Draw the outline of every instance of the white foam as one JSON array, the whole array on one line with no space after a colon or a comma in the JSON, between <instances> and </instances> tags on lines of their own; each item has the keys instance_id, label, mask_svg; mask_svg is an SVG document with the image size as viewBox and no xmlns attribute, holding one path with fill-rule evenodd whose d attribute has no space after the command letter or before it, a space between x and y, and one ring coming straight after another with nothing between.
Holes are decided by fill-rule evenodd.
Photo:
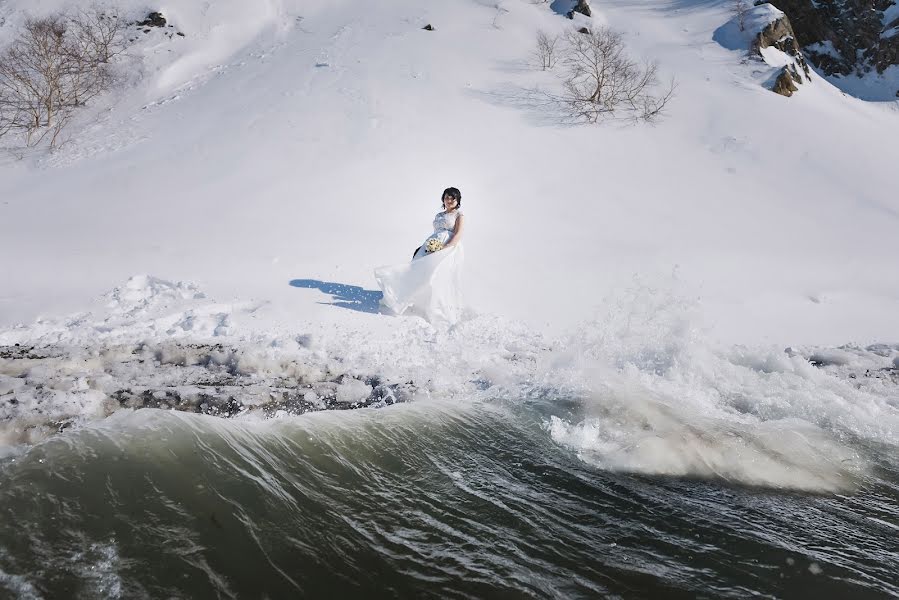
<instances>
[{"instance_id":1,"label":"white foam","mask_svg":"<svg viewBox=\"0 0 899 600\"><path fill-rule=\"evenodd\" d=\"M593 409L603 414L573 424L553 416L547 428L554 440L576 451L581 460L603 469L657 475L703 477L760 486L817 491L835 491L852 487L866 471L866 462L852 449L839 443L833 436L809 423L798 419L771 420L767 421L706 416L677 406L674 399L665 400L640 395L640 391L632 390L631 395L615 398L596 398Z\"/></svg>"},{"instance_id":2,"label":"white foam","mask_svg":"<svg viewBox=\"0 0 899 600\"><path fill-rule=\"evenodd\" d=\"M0 444L33 443L65 427L103 419L123 406L111 397L119 389L177 390L186 399L200 392L196 384L222 374L244 378L239 391L244 406L255 407L268 402L273 388L318 382L342 405L354 405L373 391L366 378L409 386L411 398L428 398L447 403L555 397L578 399L580 414L543 409L547 435L594 467L640 473L717 478L747 484L820 491L850 488L867 474L866 442L895 446L899 425L897 385L891 373L899 357L899 344L833 348L753 348L715 345L698 326L701 306L687 294L639 283L604 301L604 312L569 335L551 340L519 323L491 315L476 315L448 330L435 329L419 319L391 319L389 336L346 326L265 332L238 321L222 331L172 325L198 315L243 315L240 310L225 311L195 285L148 278L133 278L110 295L114 300L101 310L71 318L48 319L0 333L0 339L35 344L32 358L0 359L0 397L16 397L17 403L0 402L4 424ZM306 400L313 406L325 406L315 390L309 389Z\"/></svg>"},{"instance_id":3,"label":"white foam","mask_svg":"<svg viewBox=\"0 0 899 600\"><path fill-rule=\"evenodd\" d=\"M111 598L124 598L124 589L122 579L118 572L121 563L117 545L114 540L106 543L92 543L86 552L75 554L71 559L77 564L82 580L86 582L94 597Z\"/></svg>"},{"instance_id":4,"label":"white foam","mask_svg":"<svg viewBox=\"0 0 899 600\"><path fill-rule=\"evenodd\" d=\"M0 568L0 586L4 587L8 590L14 593L16 598L20 600L39 600L43 598L36 588L22 575L8 574Z\"/></svg>"},{"instance_id":5,"label":"white foam","mask_svg":"<svg viewBox=\"0 0 899 600\"><path fill-rule=\"evenodd\" d=\"M832 491L855 485L867 475L866 441L895 446L899 429L899 413L896 409L897 385L888 373L898 349L885 345L862 348L784 350L771 348L716 347L693 327L683 301L649 289L636 292L576 335L573 342L583 376L583 414L575 418L557 414L549 416L545 427L555 441L575 451L582 460L603 469L652 474L721 478L746 484L807 490Z\"/></svg>"}]
</instances>

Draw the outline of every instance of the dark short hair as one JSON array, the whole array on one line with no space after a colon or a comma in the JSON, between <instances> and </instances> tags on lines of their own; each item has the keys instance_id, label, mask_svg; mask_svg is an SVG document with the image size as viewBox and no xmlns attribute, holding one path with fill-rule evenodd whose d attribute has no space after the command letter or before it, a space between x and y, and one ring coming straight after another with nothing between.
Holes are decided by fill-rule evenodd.
<instances>
[{"instance_id":1,"label":"dark short hair","mask_svg":"<svg viewBox=\"0 0 899 600\"><path fill-rule=\"evenodd\" d=\"M441 206L444 197L448 195L454 198L458 202L457 208L461 208L461 203L462 197L461 193L459 189L455 187L447 187L441 195Z\"/></svg>"}]
</instances>

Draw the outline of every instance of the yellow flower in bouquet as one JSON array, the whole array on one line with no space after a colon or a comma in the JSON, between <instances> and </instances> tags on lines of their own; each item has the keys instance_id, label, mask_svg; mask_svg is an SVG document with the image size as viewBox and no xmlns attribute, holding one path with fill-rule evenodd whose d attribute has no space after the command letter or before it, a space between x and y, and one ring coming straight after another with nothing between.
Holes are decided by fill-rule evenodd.
<instances>
[{"instance_id":1,"label":"yellow flower in bouquet","mask_svg":"<svg viewBox=\"0 0 899 600\"><path fill-rule=\"evenodd\" d=\"M435 238L431 238L427 240L425 245L425 249L427 253L432 253L443 249L444 245L439 239Z\"/></svg>"}]
</instances>

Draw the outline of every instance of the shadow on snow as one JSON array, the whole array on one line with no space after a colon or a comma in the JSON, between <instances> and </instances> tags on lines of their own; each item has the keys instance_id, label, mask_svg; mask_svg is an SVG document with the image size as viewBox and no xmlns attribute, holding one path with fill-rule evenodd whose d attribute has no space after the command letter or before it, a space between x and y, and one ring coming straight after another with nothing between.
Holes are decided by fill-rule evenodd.
<instances>
[{"instance_id":1,"label":"shadow on snow","mask_svg":"<svg viewBox=\"0 0 899 600\"><path fill-rule=\"evenodd\" d=\"M320 304L327 304L356 311L376 314L380 312L379 303L382 297L382 292L374 290L367 290L359 286L350 285L311 279L294 279L289 282L290 286L298 288L317 289L324 293L332 296L332 302L324 302Z\"/></svg>"}]
</instances>

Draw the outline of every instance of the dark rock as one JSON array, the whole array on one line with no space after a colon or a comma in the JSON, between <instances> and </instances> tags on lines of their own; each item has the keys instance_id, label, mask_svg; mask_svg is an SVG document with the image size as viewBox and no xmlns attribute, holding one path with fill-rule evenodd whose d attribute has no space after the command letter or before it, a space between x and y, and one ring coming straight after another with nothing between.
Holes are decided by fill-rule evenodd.
<instances>
[{"instance_id":1,"label":"dark rock","mask_svg":"<svg viewBox=\"0 0 899 600\"><path fill-rule=\"evenodd\" d=\"M175 34L182 37L185 37L185 34L179 31Z\"/></svg>"},{"instance_id":2,"label":"dark rock","mask_svg":"<svg viewBox=\"0 0 899 600\"><path fill-rule=\"evenodd\" d=\"M67 420L51 422L51 424L57 427L57 433L62 433L66 429L70 428L75 422L75 418L67 419Z\"/></svg>"},{"instance_id":3,"label":"dark rock","mask_svg":"<svg viewBox=\"0 0 899 600\"><path fill-rule=\"evenodd\" d=\"M145 20L137 23L135 24L142 27L166 27L167 22L163 15L159 12L150 12Z\"/></svg>"},{"instance_id":4,"label":"dark rock","mask_svg":"<svg viewBox=\"0 0 899 600\"><path fill-rule=\"evenodd\" d=\"M589 35L591 33L589 29L586 27L582 27L578 29L579 34L580 33Z\"/></svg>"},{"instance_id":5,"label":"dark rock","mask_svg":"<svg viewBox=\"0 0 899 600\"><path fill-rule=\"evenodd\" d=\"M423 29L429 31L433 31L436 29L430 24L428 24L424 26Z\"/></svg>"},{"instance_id":6,"label":"dark rock","mask_svg":"<svg viewBox=\"0 0 899 600\"><path fill-rule=\"evenodd\" d=\"M895 0L777 0L774 5L791 17L794 24L797 41L811 61L827 75L863 74L874 69L881 73L889 66L899 64L899 35L882 35L896 25L899 19L884 24L884 11L895 4ZM824 50L819 46L809 47L818 44L825 45Z\"/></svg>"},{"instance_id":7,"label":"dark rock","mask_svg":"<svg viewBox=\"0 0 899 600\"><path fill-rule=\"evenodd\" d=\"M777 78L772 89L776 93L788 97L792 96L798 89L795 84L793 75L789 67L784 67L780 74Z\"/></svg>"},{"instance_id":8,"label":"dark rock","mask_svg":"<svg viewBox=\"0 0 899 600\"><path fill-rule=\"evenodd\" d=\"M794 64L784 67L774 84L773 90L777 93L788 97L798 90L794 84L803 84L803 76L805 80L811 82L810 70L797 41L796 36L789 18L785 15L768 24L754 39L751 46L751 51L761 57L761 50L768 47L775 47L794 59Z\"/></svg>"},{"instance_id":9,"label":"dark rock","mask_svg":"<svg viewBox=\"0 0 899 600\"><path fill-rule=\"evenodd\" d=\"M20 344L16 344L13 346L0 346L0 359L5 359L20 360L24 359L33 360L42 360L48 357L46 354L35 352L35 348L32 346L20 346Z\"/></svg>"},{"instance_id":10,"label":"dark rock","mask_svg":"<svg viewBox=\"0 0 899 600\"><path fill-rule=\"evenodd\" d=\"M772 46L777 48L786 53L794 56L800 52L800 48L795 38L795 34L791 23L788 17L785 14L783 17L775 20L770 23L761 31L753 42L751 49L754 53L758 53L761 49Z\"/></svg>"},{"instance_id":11,"label":"dark rock","mask_svg":"<svg viewBox=\"0 0 899 600\"><path fill-rule=\"evenodd\" d=\"M590 17L592 16L592 12L589 5L588 0L578 0L576 6L572 10L568 12L566 16L570 19L574 19L574 13L579 13L585 16Z\"/></svg>"},{"instance_id":12,"label":"dark rock","mask_svg":"<svg viewBox=\"0 0 899 600\"><path fill-rule=\"evenodd\" d=\"M803 70L805 77L806 81L811 82L810 69L807 63L803 54L800 54L795 57L796 59L796 64Z\"/></svg>"}]
</instances>

